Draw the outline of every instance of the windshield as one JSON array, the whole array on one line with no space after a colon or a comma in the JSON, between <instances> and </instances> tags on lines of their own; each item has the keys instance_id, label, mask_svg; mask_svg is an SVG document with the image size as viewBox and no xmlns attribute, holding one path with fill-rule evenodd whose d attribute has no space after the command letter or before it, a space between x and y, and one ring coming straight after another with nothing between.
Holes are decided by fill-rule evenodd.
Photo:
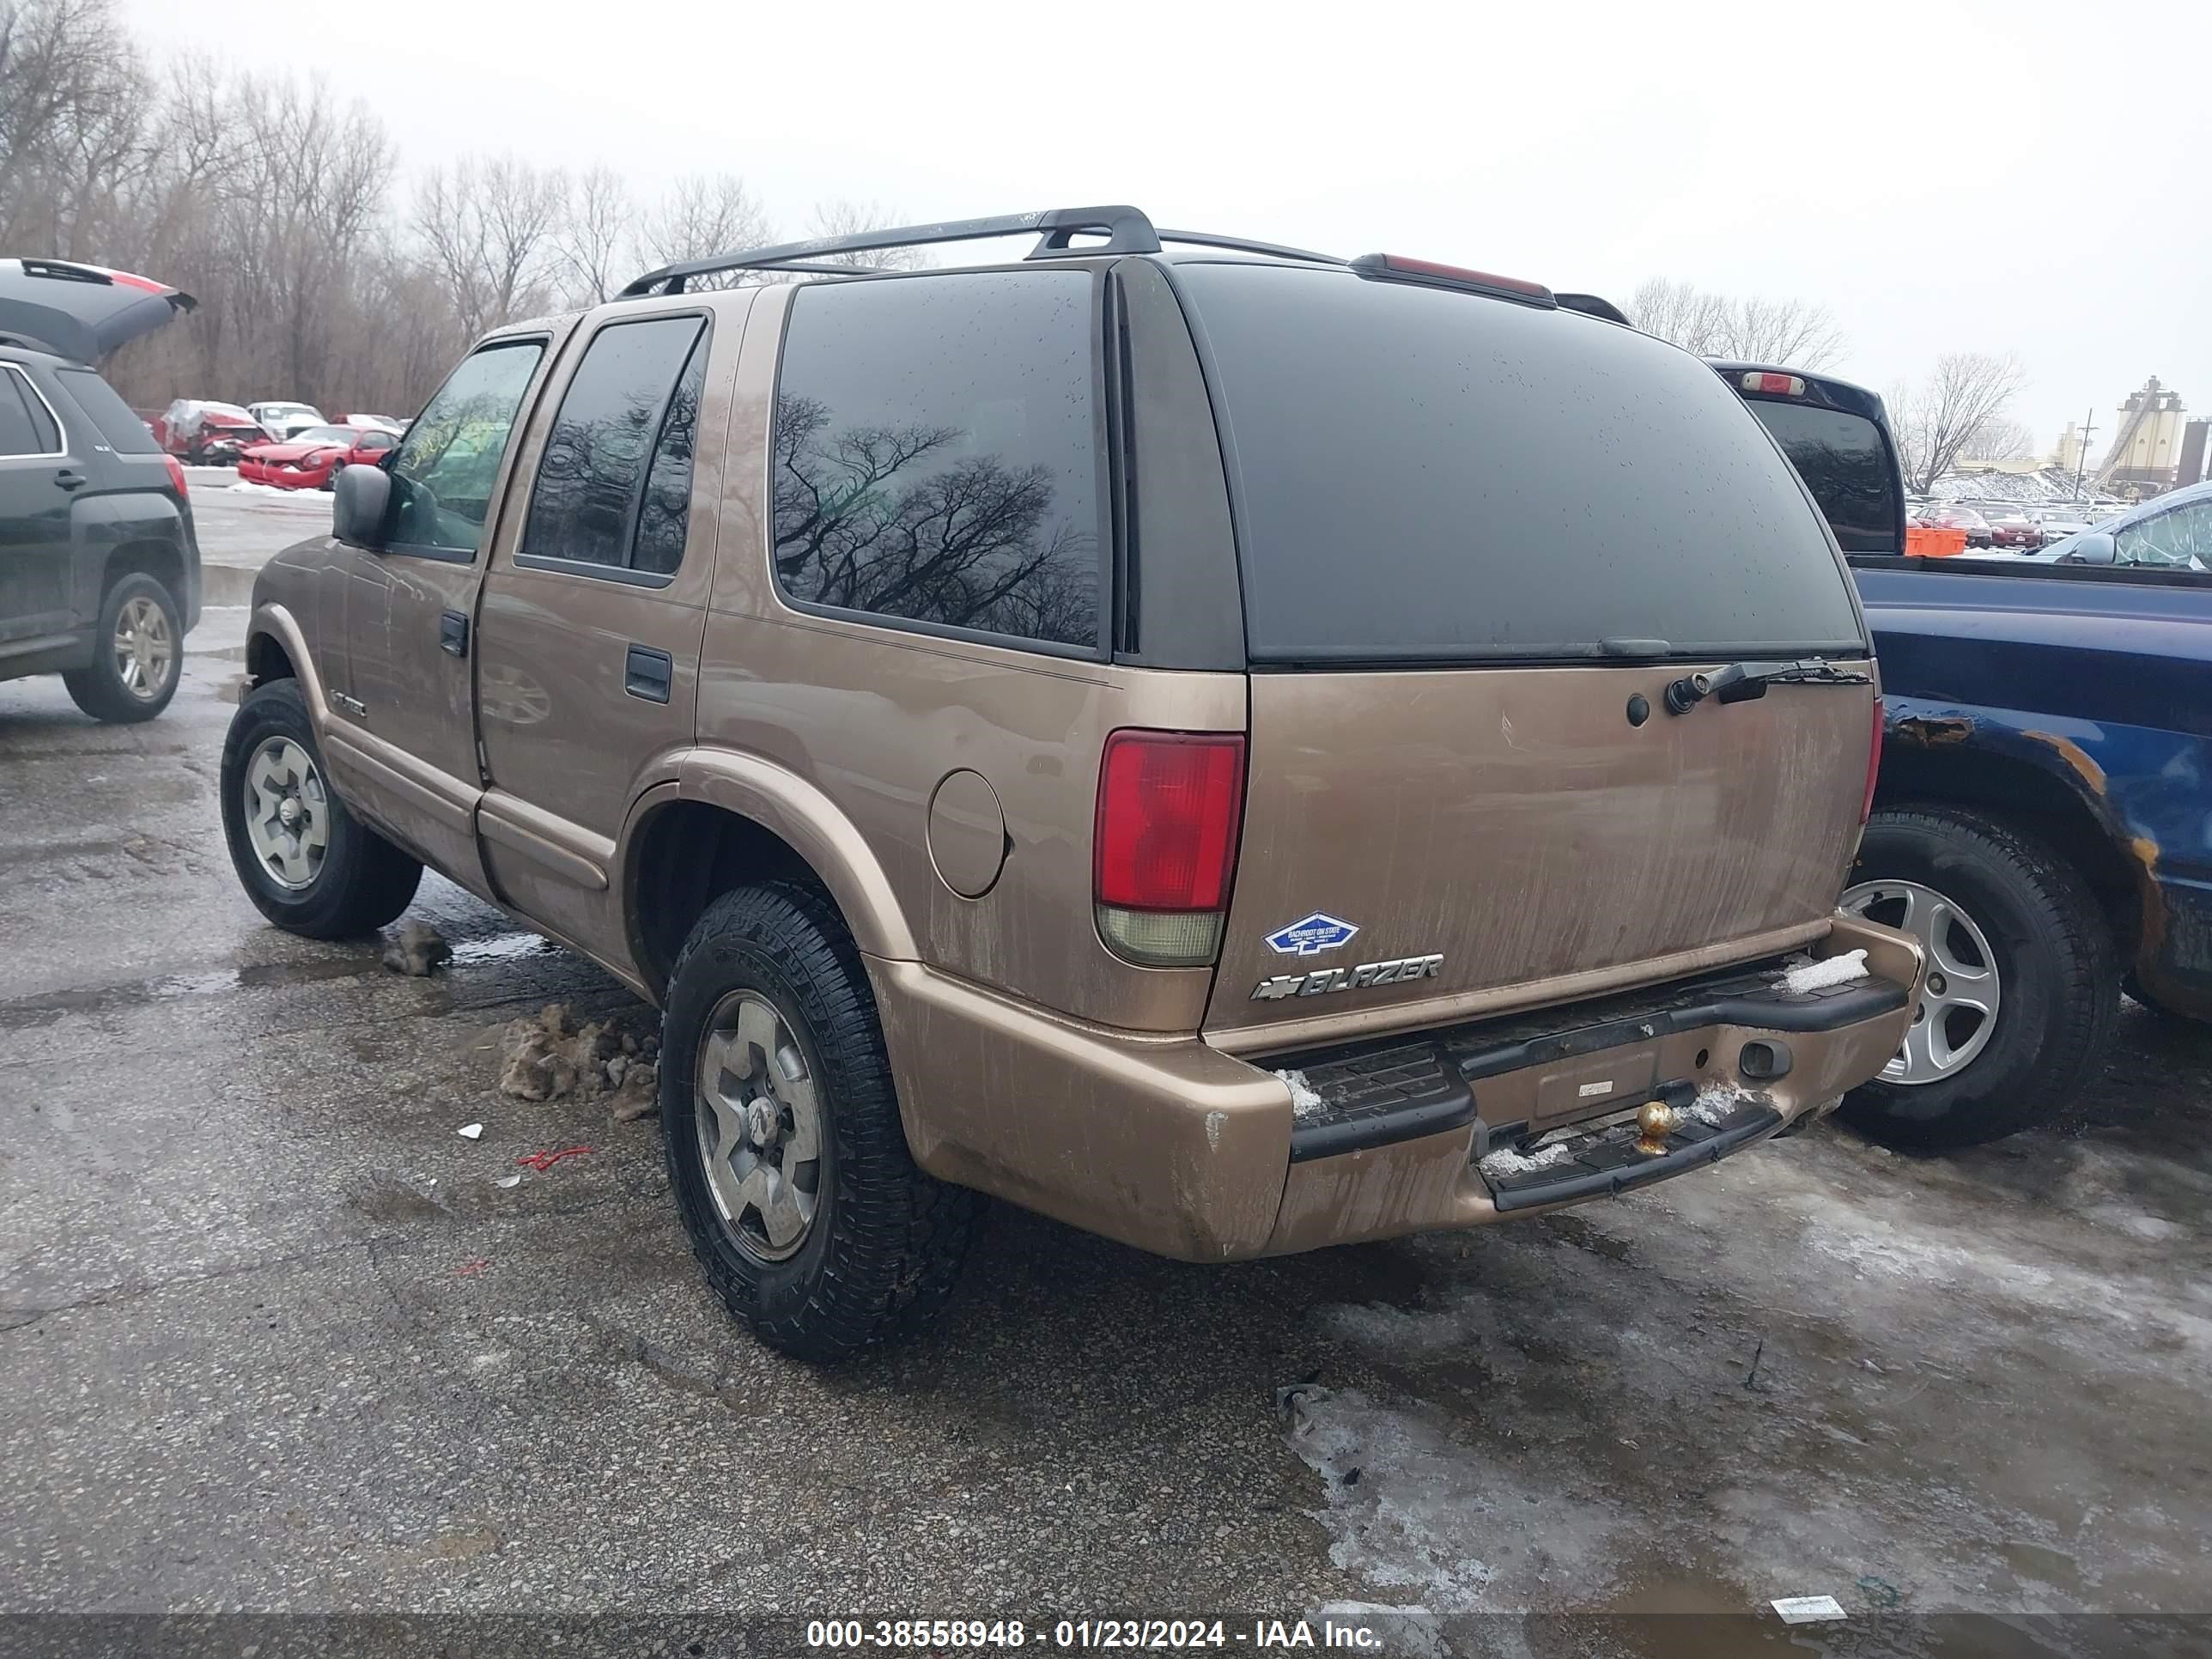
<instances>
[{"instance_id":1,"label":"windshield","mask_svg":"<svg viewBox=\"0 0 2212 1659\"><path fill-rule=\"evenodd\" d=\"M1697 359L1650 337L1577 314L1324 270L1191 262L1175 265L1211 350L1215 409L1236 479L1249 653L1255 661L1449 661L1660 653L1702 658L1864 649L1849 583L1804 489L1741 400Z\"/></svg>"},{"instance_id":2,"label":"windshield","mask_svg":"<svg viewBox=\"0 0 2212 1659\"><path fill-rule=\"evenodd\" d=\"M359 440L360 434L352 428L330 425L311 427L293 435L292 442L302 444L329 444L350 446Z\"/></svg>"},{"instance_id":3,"label":"windshield","mask_svg":"<svg viewBox=\"0 0 2212 1659\"><path fill-rule=\"evenodd\" d=\"M264 418L279 420L301 418L313 422L319 422L322 418L319 413L309 406L297 404L270 404L258 406Z\"/></svg>"}]
</instances>

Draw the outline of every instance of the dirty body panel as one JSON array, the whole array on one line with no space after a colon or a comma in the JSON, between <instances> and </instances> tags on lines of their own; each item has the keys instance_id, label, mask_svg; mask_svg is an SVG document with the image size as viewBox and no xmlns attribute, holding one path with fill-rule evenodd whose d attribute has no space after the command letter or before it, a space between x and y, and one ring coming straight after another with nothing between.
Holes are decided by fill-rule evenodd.
<instances>
[{"instance_id":1,"label":"dirty body panel","mask_svg":"<svg viewBox=\"0 0 2212 1659\"><path fill-rule=\"evenodd\" d=\"M1902 560L1869 560L1855 569L1884 664L1889 726L1881 781L1884 801L1960 799L2081 824L2092 846L2109 848L2120 933L2136 977L2169 1007L2212 1018L2212 699L2205 695L2208 656L2212 654L2212 580L2193 575L1942 562L1921 570Z\"/></svg>"}]
</instances>

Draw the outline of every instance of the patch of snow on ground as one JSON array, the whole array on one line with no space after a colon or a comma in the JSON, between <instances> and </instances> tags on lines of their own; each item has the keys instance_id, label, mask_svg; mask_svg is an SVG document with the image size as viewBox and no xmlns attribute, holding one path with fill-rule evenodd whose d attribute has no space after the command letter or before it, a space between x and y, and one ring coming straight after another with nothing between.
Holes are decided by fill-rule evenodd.
<instances>
[{"instance_id":1,"label":"patch of snow on ground","mask_svg":"<svg viewBox=\"0 0 2212 1659\"><path fill-rule=\"evenodd\" d=\"M1328 1103L1311 1087L1304 1072L1294 1070L1279 1070L1273 1073L1288 1085L1291 1093L1294 1117L1301 1119L1317 1115L1326 1110Z\"/></svg>"},{"instance_id":2,"label":"patch of snow on ground","mask_svg":"<svg viewBox=\"0 0 2212 1659\"><path fill-rule=\"evenodd\" d=\"M1553 1601L1562 1589L1577 1601L1602 1597L1632 1552L1618 1550L1619 1518L1604 1501L1567 1500L1549 1480L1542 1491L1530 1486L1510 1462L1455 1438L1425 1407L1400 1410L1380 1405L1358 1390L1313 1389L1298 1397L1289 1437L1291 1447L1322 1479L1326 1505L1316 1516L1330 1538L1330 1562L1389 1594L1406 1595L1437 1615L1525 1608L1538 1597ZM1540 1505L1543 1526L1534 1525Z\"/></svg>"},{"instance_id":3,"label":"patch of snow on ground","mask_svg":"<svg viewBox=\"0 0 2212 1659\"><path fill-rule=\"evenodd\" d=\"M1571 1158L1573 1150L1568 1143L1558 1142L1524 1154L1512 1148L1503 1148L1487 1154L1480 1160L1479 1167L1486 1176L1495 1178L1510 1177L1545 1169Z\"/></svg>"},{"instance_id":4,"label":"patch of snow on ground","mask_svg":"<svg viewBox=\"0 0 2212 1659\"><path fill-rule=\"evenodd\" d=\"M1861 949L1824 959L1793 965L1775 981L1778 988L1788 994L1804 994L1868 977L1867 951Z\"/></svg>"}]
</instances>

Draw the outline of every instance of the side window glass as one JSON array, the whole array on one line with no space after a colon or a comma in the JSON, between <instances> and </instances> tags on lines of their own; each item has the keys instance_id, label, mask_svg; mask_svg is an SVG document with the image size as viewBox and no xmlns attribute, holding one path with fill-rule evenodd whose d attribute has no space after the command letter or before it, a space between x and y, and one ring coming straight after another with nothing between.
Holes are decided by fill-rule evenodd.
<instances>
[{"instance_id":1,"label":"side window glass","mask_svg":"<svg viewBox=\"0 0 2212 1659\"><path fill-rule=\"evenodd\" d=\"M0 368L0 456L39 456L56 453L62 448L59 432L41 401L17 371Z\"/></svg>"},{"instance_id":2,"label":"side window glass","mask_svg":"<svg viewBox=\"0 0 2212 1659\"><path fill-rule=\"evenodd\" d=\"M18 376L10 369L0 369L0 456L29 456L43 453L31 422L30 413Z\"/></svg>"},{"instance_id":3,"label":"side window glass","mask_svg":"<svg viewBox=\"0 0 2212 1659\"><path fill-rule=\"evenodd\" d=\"M703 333L696 343L664 416L641 501L633 560L635 569L671 574L678 568L684 551L690 512L694 453L708 352L708 339Z\"/></svg>"},{"instance_id":4,"label":"side window glass","mask_svg":"<svg viewBox=\"0 0 2212 1659\"><path fill-rule=\"evenodd\" d=\"M2212 569L2212 501L2180 507L2118 532L2115 536L2118 561L2124 564L2187 566L2193 560Z\"/></svg>"},{"instance_id":5,"label":"side window glass","mask_svg":"<svg viewBox=\"0 0 2212 1659\"><path fill-rule=\"evenodd\" d=\"M1091 279L1085 272L975 272L816 284L794 295L779 374L775 416L772 500L775 570L785 593L795 602L1095 649L1102 632Z\"/></svg>"},{"instance_id":6,"label":"side window glass","mask_svg":"<svg viewBox=\"0 0 2212 1659\"><path fill-rule=\"evenodd\" d=\"M608 325L593 337L565 392L545 444L520 550L522 559L559 559L669 574L679 562L689 504L691 447L703 370L707 325L700 317L681 315Z\"/></svg>"},{"instance_id":7,"label":"side window glass","mask_svg":"<svg viewBox=\"0 0 2212 1659\"><path fill-rule=\"evenodd\" d=\"M362 453L379 453L391 449L396 441L388 433L371 432L363 435L358 441L357 447Z\"/></svg>"},{"instance_id":8,"label":"side window glass","mask_svg":"<svg viewBox=\"0 0 2212 1659\"><path fill-rule=\"evenodd\" d=\"M475 556L483 540L494 484L522 399L544 351L544 342L531 340L488 346L467 357L434 395L407 434L392 464L392 519L388 544L397 549L416 548Z\"/></svg>"}]
</instances>

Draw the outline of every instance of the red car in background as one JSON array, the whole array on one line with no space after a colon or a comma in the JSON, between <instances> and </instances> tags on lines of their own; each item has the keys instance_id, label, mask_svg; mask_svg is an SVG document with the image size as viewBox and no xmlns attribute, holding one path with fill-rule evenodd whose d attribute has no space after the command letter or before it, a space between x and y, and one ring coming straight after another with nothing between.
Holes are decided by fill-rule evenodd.
<instances>
[{"instance_id":1,"label":"red car in background","mask_svg":"<svg viewBox=\"0 0 2212 1659\"><path fill-rule=\"evenodd\" d=\"M204 400L176 399L150 425L155 441L164 451L190 464L222 465L236 459L247 447L269 441L270 434L240 406Z\"/></svg>"},{"instance_id":2,"label":"red car in background","mask_svg":"<svg viewBox=\"0 0 2212 1659\"><path fill-rule=\"evenodd\" d=\"M1989 505L1978 508L1990 527L1992 547L2036 550L2045 544L2041 528L2018 506Z\"/></svg>"},{"instance_id":3,"label":"red car in background","mask_svg":"<svg viewBox=\"0 0 2212 1659\"><path fill-rule=\"evenodd\" d=\"M1912 521L1926 527L1963 531L1969 548L1990 549L1994 544L1994 533L1990 525L1978 511L1961 506L1934 504L1918 510L1913 516Z\"/></svg>"},{"instance_id":4,"label":"red car in background","mask_svg":"<svg viewBox=\"0 0 2212 1659\"><path fill-rule=\"evenodd\" d=\"M237 472L241 482L261 483L284 489L326 489L338 469L350 464L377 464L398 443L398 436L384 429L349 426L326 425L307 428L283 443L264 442L247 448L240 458Z\"/></svg>"}]
</instances>

